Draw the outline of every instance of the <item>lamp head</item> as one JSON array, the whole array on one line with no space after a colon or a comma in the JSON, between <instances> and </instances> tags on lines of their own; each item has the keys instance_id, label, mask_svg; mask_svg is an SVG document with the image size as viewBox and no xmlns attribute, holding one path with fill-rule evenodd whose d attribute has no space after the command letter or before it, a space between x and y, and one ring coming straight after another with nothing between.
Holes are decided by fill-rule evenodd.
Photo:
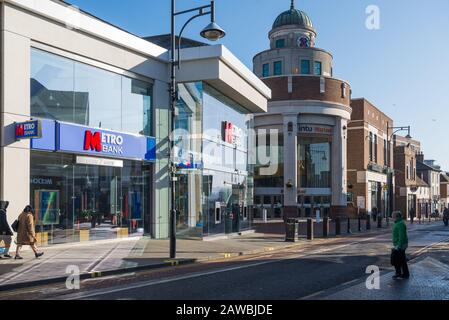
<instances>
[{"instance_id":1,"label":"lamp head","mask_svg":"<svg viewBox=\"0 0 449 320\"><path fill-rule=\"evenodd\" d=\"M216 41L222 38L226 35L226 33L219 25L214 22L212 22L206 26L201 32L200 35L204 38L210 41Z\"/></svg>"}]
</instances>

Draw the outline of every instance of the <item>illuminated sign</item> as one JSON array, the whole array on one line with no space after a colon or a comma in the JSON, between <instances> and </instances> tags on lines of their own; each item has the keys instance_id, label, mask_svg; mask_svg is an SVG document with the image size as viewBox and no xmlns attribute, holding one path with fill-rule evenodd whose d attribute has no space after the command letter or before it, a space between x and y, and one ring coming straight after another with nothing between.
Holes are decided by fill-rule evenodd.
<instances>
[{"instance_id":1,"label":"illuminated sign","mask_svg":"<svg viewBox=\"0 0 449 320\"><path fill-rule=\"evenodd\" d=\"M15 136L16 140L25 139L34 139L41 138L42 134L41 122L38 120L32 120L34 121L30 121L19 123L15 123Z\"/></svg>"},{"instance_id":2,"label":"illuminated sign","mask_svg":"<svg viewBox=\"0 0 449 320\"><path fill-rule=\"evenodd\" d=\"M56 122L56 151L65 152L77 153L115 158L135 159L138 160L155 161L156 157L156 143L155 138L139 135L118 132L102 129L95 129L78 125L60 122Z\"/></svg>"},{"instance_id":3,"label":"illuminated sign","mask_svg":"<svg viewBox=\"0 0 449 320\"><path fill-rule=\"evenodd\" d=\"M243 146L242 138L244 137L244 131L240 128L237 127L230 122L226 121L225 120L222 124L222 138L224 142L237 145L238 146Z\"/></svg>"},{"instance_id":4,"label":"illuminated sign","mask_svg":"<svg viewBox=\"0 0 449 320\"><path fill-rule=\"evenodd\" d=\"M104 153L119 155L123 155L123 142L124 140L122 135L110 133L98 132L94 132L90 130L86 130L84 140L84 151L94 151Z\"/></svg>"},{"instance_id":5,"label":"illuminated sign","mask_svg":"<svg viewBox=\"0 0 449 320\"><path fill-rule=\"evenodd\" d=\"M329 126L317 125L310 125L300 124L298 127L298 132L301 134L318 134L329 135L333 135L334 130L333 127Z\"/></svg>"}]
</instances>

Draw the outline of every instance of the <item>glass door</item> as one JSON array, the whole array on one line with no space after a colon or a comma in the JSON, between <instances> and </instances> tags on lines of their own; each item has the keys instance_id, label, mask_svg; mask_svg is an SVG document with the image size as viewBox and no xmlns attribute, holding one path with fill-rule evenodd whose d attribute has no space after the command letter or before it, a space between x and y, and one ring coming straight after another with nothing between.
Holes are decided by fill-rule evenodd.
<instances>
[{"instance_id":1,"label":"glass door","mask_svg":"<svg viewBox=\"0 0 449 320\"><path fill-rule=\"evenodd\" d=\"M89 240L109 238L115 238L116 234L114 228L122 226L121 212L122 192L121 179L121 168L84 165L76 165L74 168L74 205L77 224L79 230L89 230Z\"/></svg>"}]
</instances>

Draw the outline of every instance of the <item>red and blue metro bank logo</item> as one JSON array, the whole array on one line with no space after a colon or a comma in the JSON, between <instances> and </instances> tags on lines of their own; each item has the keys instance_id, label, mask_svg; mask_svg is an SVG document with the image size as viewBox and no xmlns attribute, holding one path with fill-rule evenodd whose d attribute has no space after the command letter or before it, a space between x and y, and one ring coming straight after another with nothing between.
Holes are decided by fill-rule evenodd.
<instances>
[{"instance_id":1,"label":"red and blue metro bank logo","mask_svg":"<svg viewBox=\"0 0 449 320\"><path fill-rule=\"evenodd\" d=\"M124 141L123 136L116 134L112 133L100 132L94 132L90 130L86 130L84 140L84 151L93 151L111 154L119 155L123 155L123 143Z\"/></svg>"}]
</instances>

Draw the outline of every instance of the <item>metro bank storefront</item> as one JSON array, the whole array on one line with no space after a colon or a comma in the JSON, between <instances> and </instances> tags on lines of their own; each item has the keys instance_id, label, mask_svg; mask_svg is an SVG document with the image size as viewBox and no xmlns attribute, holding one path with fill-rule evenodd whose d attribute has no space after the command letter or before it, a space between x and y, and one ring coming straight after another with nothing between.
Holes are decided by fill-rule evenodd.
<instances>
[{"instance_id":1,"label":"metro bank storefront","mask_svg":"<svg viewBox=\"0 0 449 320\"><path fill-rule=\"evenodd\" d=\"M140 235L149 230L152 188L152 164L156 159L156 142L154 137L149 137L152 131L151 122L153 109L151 105L152 83L123 76L40 50L31 49L31 118L37 119L41 137L30 141L30 203L35 209L37 230L52 243L113 238L118 236Z\"/></svg>"},{"instance_id":2,"label":"metro bank storefront","mask_svg":"<svg viewBox=\"0 0 449 320\"><path fill-rule=\"evenodd\" d=\"M35 208L36 230L41 244L54 244L144 235L157 239L168 239L171 186L169 175L170 109L169 86L169 51L149 40L138 37L79 10L72 11L67 3L51 0L30 1L24 0L8 0L0 2L0 15L4 25L0 32L3 43L1 85L0 199L10 201L8 219L14 221L26 205L30 204ZM201 135L209 128L221 132L224 122L230 122L241 134L246 134L250 114L266 112L271 91L223 45L182 48L182 66L177 75L180 90L176 126L187 130L188 137L201 137L201 144L192 138L178 155L177 209L178 235L199 237L230 232L249 226L251 196L251 174L247 160L247 146L231 134L235 130L228 129L227 137ZM210 157L203 157L202 146L213 143L236 162L220 163ZM237 215L244 217L244 223L236 228L232 222ZM192 169L190 153L198 166Z\"/></svg>"}]
</instances>

